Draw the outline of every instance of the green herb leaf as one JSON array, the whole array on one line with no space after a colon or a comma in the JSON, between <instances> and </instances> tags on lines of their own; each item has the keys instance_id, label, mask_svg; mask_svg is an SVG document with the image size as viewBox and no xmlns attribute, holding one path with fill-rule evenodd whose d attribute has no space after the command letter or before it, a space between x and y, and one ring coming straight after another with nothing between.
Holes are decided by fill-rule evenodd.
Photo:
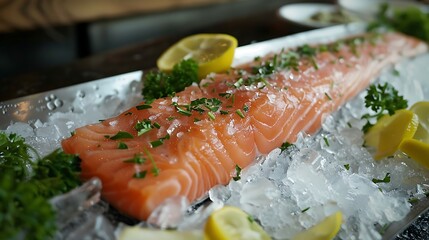
<instances>
[{"instance_id":1,"label":"green herb leaf","mask_svg":"<svg viewBox=\"0 0 429 240\"><path fill-rule=\"evenodd\" d=\"M281 152L285 151L285 150L291 146L292 146L294 145L290 143L286 141L287 142L285 142L280 146Z\"/></svg>"},{"instance_id":2,"label":"green herb leaf","mask_svg":"<svg viewBox=\"0 0 429 240\"><path fill-rule=\"evenodd\" d=\"M133 158L126 160L122 161L125 163L129 163L142 164L146 162L146 159L142 157L142 155L137 153L137 154L134 155Z\"/></svg>"},{"instance_id":3,"label":"green herb leaf","mask_svg":"<svg viewBox=\"0 0 429 240\"><path fill-rule=\"evenodd\" d=\"M118 149L128 149L127 143L126 145L124 142L119 142L118 147Z\"/></svg>"},{"instance_id":4,"label":"green herb leaf","mask_svg":"<svg viewBox=\"0 0 429 240\"><path fill-rule=\"evenodd\" d=\"M133 137L133 135L127 132L121 131L120 130L117 134L109 138L112 140L125 139L132 139Z\"/></svg>"},{"instance_id":5,"label":"green herb leaf","mask_svg":"<svg viewBox=\"0 0 429 240\"><path fill-rule=\"evenodd\" d=\"M370 85L367 91L367 95L365 97L365 107L369 108L376 113L374 115L366 114L362 116L362 119L366 119L367 121L363 128L363 132L367 132L373 125L370 120L375 118L377 120L381 118L385 114L393 115L396 110L403 109L408 107L408 102L403 97L399 95L397 90L391 85L387 83L383 83L385 84Z\"/></svg>"},{"instance_id":6,"label":"green herb leaf","mask_svg":"<svg viewBox=\"0 0 429 240\"><path fill-rule=\"evenodd\" d=\"M147 171L142 171L140 172L136 172L133 176L133 178L141 179L145 178L145 177L147 173Z\"/></svg>"},{"instance_id":7,"label":"green herb leaf","mask_svg":"<svg viewBox=\"0 0 429 240\"><path fill-rule=\"evenodd\" d=\"M309 207L306 208L302 210L301 209L301 213L303 213L309 210L311 208Z\"/></svg>"},{"instance_id":8,"label":"green herb leaf","mask_svg":"<svg viewBox=\"0 0 429 240\"><path fill-rule=\"evenodd\" d=\"M350 164L345 164L344 166L346 170L350 170Z\"/></svg>"},{"instance_id":9,"label":"green herb leaf","mask_svg":"<svg viewBox=\"0 0 429 240\"><path fill-rule=\"evenodd\" d=\"M372 181L375 183L390 183L391 177L390 178L390 173L386 173L385 177L382 179L373 178Z\"/></svg>"},{"instance_id":10,"label":"green herb leaf","mask_svg":"<svg viewBox=\"0 0 429 240\"><path fill-rule=\"evenodd\" d=\"M143 110L152 108L152 106L147 104L144 104L136 106L136 109L139 110Z\"/></svg>"},{"instance_id":11,"label":"green herb leaf","mask_svg":"<svg viewBox=\"0 0 429 240\"><path fill-rule=\"evenodd\" d=\"M241 179L241 175L240 177L242 169L237 165L235 167L236 172L236 176L233 177L233 180L236 181L240 180Z\"/></svg>"}]
</instances>

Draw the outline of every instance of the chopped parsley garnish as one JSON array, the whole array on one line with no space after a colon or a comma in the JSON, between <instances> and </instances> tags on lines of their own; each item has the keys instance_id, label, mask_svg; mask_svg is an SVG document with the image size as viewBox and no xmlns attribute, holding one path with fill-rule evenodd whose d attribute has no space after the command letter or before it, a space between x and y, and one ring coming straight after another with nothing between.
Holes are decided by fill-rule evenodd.
<instances>
[{"instance_id":1,"label":"chopped parsley garnish","mask_svg":"<svg viewBox=\"0 0 429 240\"><path fill-rule=\"evenodd\" d=\"M152 108L152 106L147 104L144 104L136 106L136 109L139 110L143 110Z\"/></svg>"},{"instance_id":2,"label":"chopped parsley garnish","mask_svg":"<svg viewBox=\"0 0 429 240\"><path fill-rule=\"evenodd\" d=\"M328 100L332 100L331 96L327 93L326 92L324 93Z\"/></svg>"},{"instance_id":3,"label":"chopped parsley garnish","mask_svg":"<svg viewBox=\"0 0 429 240\"><path fill-rule=\"evenodd\" d=\"M155 123L152 123L149 119L145 119L142 121L138 121L134 127L138 133L138 136L140 136L150 131L151 129L156 128L160 128L159 124Z\"/></svg>"},{"instance_id":4,"label":"chopped parsley garnish","mask_svg":"<svg viewBox=\"0 0 429 240\"><path fill-rule=\"evenodd\" d=\"M122 161L125 163L129 163L142 164L146 162L146 159L141 156L143 155L139 154L135 154L133 157L133 158L126 160Z\"/></svg>"},{"instance_id":5,"label":"chopped parsley garnish","mask_svg":"<svg viewBox=\"0 0 429 240\"><path fill-rule=\"evenodd\" d=\"M280 147L281 152L285 151L285 150L291 146L292 146L294 145L290 143L286 141L286 142L283 143Z\"/></svg>"},{"instance_id":6,"label":"chopped parsley garnish","mask_svg":"<svg viewBox=\"0 0 429 240\"><path fill-rule=\"evenodd\" d=\"M126 145L124 142L119 142L118 147L118 149L128 149L127 143Z\"/></svg>"},{"instance_id":7,"label":"chopped parsley garnish","mask_svg":"<svg viewBox=\"0 0 429 240\"><path fill-rule=\"evenodd\" d=\"M150 160L152 164L152 168L151 171L154 176L158 176L160 172L160 170L157 166L152 156L149 151L145 148L144 147L144 151L147 156Z\"/></svg>"},{"instance_id":8,"label":"chopped parsley garnish","mask_svg":"<svg viewBox=\"0 0 429 240\"><path fill-rule=\"evenodd\" d=\"M362 131L367 132L374 124L369 121L374 118L377 120L386 114L393 115L396 110L407 108L408 102L403 97L399 95L397 90L391 85L387 83L382 84L371 85L367 91L367 95L365 97L365 107L369 108L376 113L372 115L368 113L362 116L362 119L366 119L367 123L363 127Z\"/></svg>"},{"instance_id":9,"label":"chopped parsley garnish","mask_svg":"<svg viewBox=\"0 0 429 240\"><path fill-rule=\"evenodd\" d=\"M147 173L147 171L139 171L141 172L136 172L133 176L133 178L141 179L145 178L145 177Z\"/></svg>"},{"instance_id":10,"label":"chopped parsley garnish","mask_svg":"<svg viewBox=\"0 0 429 240\"><path fill-rule=\"evenodd\" d=\"M346 170L350 170L350 164L345 164L344 167Z\"/></svg>"},{"instance_id":11,"label":"chopped parsley garnish","mask_svg":"<svg viewBox=\"0 0 429 240\"><path fill-rule=\"evenodd\" d=\"M241 110L239 109L238 109L234 112L236 112L236 114L242 118L245 118L245 116Z\"/></svg>"},{"instance_id":12,"label":"chopped parsley garnish","mask_svg":"<svg viewBox=\"0 0 429 240\"><path fill-rule=\"evenodd\" d=\"M192 115L192 111L195 111L201 114L205 112L206 111L208 111L208 115L210 119L214 120L216 118L215 117L214 113L218 111L220 108L222 103L220 99L214 98L200 98L192 101L188 104L184 105L180 105L175 102L173 104L178 112L179 113L186 116L190 116Z\"/></svg>"},{"instance_id":13,"label":"chopped parsley garnish","mask_svg":"<svg viewBox=\"0 0 429 240\"><path fill-rule=\"evenodd\" d=\"M310 207L308 207L302 210L301 209L301 213L304 213L310 209Z\"/></svg>"},{"instance_id":14,"label":"chopped parsley garnish","mask_svg":"<svg viewBox=\"0 0 429 240\"><path fill-rule=\"evenodd\" d=\"M112 140L125 139L132 139L133 137L133 135L127 132L121 131L120 131L115 135L108 138Z\"/></svg>"},{"instance_id":15,"label":"chopped parsley garnish","mask_svg":"<svg viewBox=\"0 0 429 240\"><path fill-rule=\"evenodd\" d=\"M391 177L390 178L390 173L386 173L385 177L382 179L373 178L372 181L375 183L390 183Z\"/></svg>"},{"instance_id":16,"label":"chopped parsley garnish","mask_svg":"<svg viewBox=\"0 0 429 240\"><path fill-rule=\"evenodd\" d=\"M160 146L165 142L163 141L170 139L170 135L168 134L167 133L164 137L160 138L157 140L150 142L151 146L154 148Z\"/></svg>"},{"instance_id":17,"label":"chopped parsley garnish","mask_svg":"<svg viewBox=\"0 0 429 240\"><path fill-rule=\"evenodd\" d=\"M331 147L330 146L329 142L326 136L324 136L323 139L327 147Z\"/></svg>"},{"instance_id":18,"label":"chopped parsley garnish","mask_svg":"<svg viewBox=\"0 0 429 240\"><path fill-rule=\"evenodd\" d=\"M233 177L233 180L236 181L240 180L241 179L241 175L240 177L242 169L237 165L235 167L236 172L236 176Z\"/></svg>"},{"instance_id":19,"label":"chopped parsley garnish","mask_svg":"<svg viewBox=\"0 0 429 240\"><path fill-rule=\"evenodd\" d=\"M168 73L159 71L153 71L148 73L144 76L142 94L146 100L151 100L160 98L168 96L181 91L194 82L199 83L198 72L198 65L196 61L192 59L183 60L174 66L172 72Z\"/></svg>"}]
</instances>

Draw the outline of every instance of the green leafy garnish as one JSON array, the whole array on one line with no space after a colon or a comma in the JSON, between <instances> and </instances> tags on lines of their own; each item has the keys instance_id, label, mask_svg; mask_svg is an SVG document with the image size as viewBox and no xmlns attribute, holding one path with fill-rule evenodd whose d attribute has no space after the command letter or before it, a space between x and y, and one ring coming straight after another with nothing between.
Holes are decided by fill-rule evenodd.
<instances>
[{"instance_id":1,"label":"green leafy garnish","mask_svg":"<svg viewBox=\"0 0 429 240\"><path fill-rule=\"evenodd\" d=\"M138 133L137 135L139 136L143 135L143 134L148 132L152 129L154 128L151 121L149 119L145 119L142 121L138 121L134 127Z\"/></svg>"},{"instance_id":2,"label":"green leafy garnish","mask_svg":"<svg viewBox=\"0 0 429 240\"><path fill-rule=\"evenodd\" d=\"M56 230L55 219L55 212L47 200L55 196L67 192L80 185L80 161L78 157L74 155L66 154L59 150L54 151L45 157L41 158L37 155L36 151L26 144L23 138L15 134L7 134L0 131L0 203L0 224L1 228L0 235L0 239L14 239L25 238L38 239L51 239Z\"/></svg>"},{"instance_id":3,"label":"green leafy garnish","mask_svg":"<svg viewBox=\"0 0 429 240\"><path fill-rule=\"evenodd\" d=\"M143 171L139 172L137 172L133 175L133 179L134 178L142 179L145 178L145 177L147 173L147 171Z\"/></svg>"},{"instance_id":4,"label":"green leafy garnish","mask_svg":"<svg viewBox=\"0 0 429 240\"><path fill-rule=\"evenodd\" d=\"M168 134L164 135L166 136L160 138L157 140L150 142L150 143L152 147L153 148L161 146L164 142L166 140L170 139L170 135Z\"/></svg>"},{"instance_id":5,"label":"green leafy garnish","mask_svg":"<svg viewBox=\"0 0 429 240\"><path fill-rule=\"evenodd\" d=\"M235 167L236 172L236 176L233 177L233 180L236 181L240 180L241 179L241 175L240 177L242 169L237 165Z\"/></svg>"},{"instance_id":6,"label":"green leafy garnish","mask_svg":"<svg viewBox=\"0 0 429 240\"><path fill-rule=\"evenodd\" d=\"M143 80L143 86L142 94L146 100L151 100L160 98L168 96L181 91L194 82L199 83L198 72L198 65L196 61L192 59L188 60L183 60L174 66L172 72L168 73L159 71L153 71L146 74Z\"/></svg>"},{"instance_id":7,"label":"green leafy garnish","mask_svg":"<svg viewBox=\"0 0 429 240\"><path fill-rule=\"evenodd\" d=\"M308 207L302 210L301 209L301 213L304 213L310 209L310 207Z\"/></svg>"},{"instance_id":8,"label":"green leafy garnish","mask_svg":"<svg viewBox=\"0 0 429 240\"><path fill-rule=\"evenodd\" d=\"M350 170L350 164L345 164L344 167L346 170Z\"/></svg>"},{"instance_id":9,"label":"green leafy garnish","mask_svg":"<svg viewBox=\"0 0 429 240\"><path fill-rule=\"evenodd\" d=\"M375 183L390 183L391 177L390 178L390 173L386 173L385 177L382 179L373 178L372 181Z\"/></svg>"},{"instance_id":10,"label":"green leafy garnish","mask_svg":"<svg viewBox=\"0 0 429 240\"><path fill-rule=\"evenodd\" d=\"M152 106L148 104L144 104L136 106L136 109L139 110L143 110L152 108Z\"/></svg>"},{"instance_id":11,"label":"green leafy garnish","mask_svg":"<svg viewBox=\"0 0 429 240\"><path fill-rule=\"evenodd\" d=\"M369 108L376 113L372 115L368 113L362 116L362 119L366 119L367 123L363 127L362 131L367 132L374 124L369 121L374 118L377 120L386 114L393 115L396 110L403 109L408 107L408 102L403 97L399 95L397 90L391 85L387 83L383 84L371 85L367 91L367 95L365 97L365 107Z\"/></svg>"},{"instance_id":12,"label":"green leafy garnish","mask_svg":"<svg viewBox=\"0 0 429 240\"><path fill-rule=\"evenodd\" d=\"M285 150L291 146L293 146L293 144L286 141L286 142L283 143L280 147L281 152L285 151Z\"/></svg>"},{"instance_id":13,"label":"green leafy garnish","mask_svg":"<svg viewBox=\"0 0 429 240\"><path fill-rule=\"evenodd\" d=\"M118 133L113 136L112 136L108 138L112 140L125 139L132 139L133 137L133 135L127 132L121 131L118 132Z\"/></svg>"},{"instance_id":14,"label":"green leafy garnish","mask_svg":"<svg viewBox=\"0 0 429 240\"><path fill-rule=\"evenodd\" d=\"M118 149L128 149L127 143L126 145L124 142L119 142L118 147Z\"/></svg>"},{"instance_id":15,"label":"green leafy garnish","mask_svg":"<svg viewBox=\"0 0 429 240\"><path fill-rule=\"evenodd\" d=\"M429 14L424 12L417 7L412 6L399 9L393 9L393 14L389 14L390 7L387 3L380 5L380 7L376 17L376 21L372 22L369 26L369 30L377 29L380 27L385 27L389 29L395 30L420 39L424 41L429 42Z\"/></svg>"},{"instance_id":16,"label":"green leafy garnish","mask_svg":"<svg viewBox=\"0 0 429 240\"><path fill-rule=\"evenodd\" d=\"M49 239L53 237L56 230L55 217L55 213L48 200L38 195L38 188L30 182L24 181L17 181L13 171L7 170L0 173L0 212L1 210L0 219L0 239L34 239L38 240Z\"/></svg>"},{"instance_id":17,"label":"green leafy garnish","mask_svg":"<svg viewBox=\"0 0 429 240\"><path fill-rule=\"evenodd\" d=\"M122 161L125 163L129 163L142 164L146 162L146 159L141 156L141 154L135 154L133 157L133 158Z\"/></svg>"}]
</instances>

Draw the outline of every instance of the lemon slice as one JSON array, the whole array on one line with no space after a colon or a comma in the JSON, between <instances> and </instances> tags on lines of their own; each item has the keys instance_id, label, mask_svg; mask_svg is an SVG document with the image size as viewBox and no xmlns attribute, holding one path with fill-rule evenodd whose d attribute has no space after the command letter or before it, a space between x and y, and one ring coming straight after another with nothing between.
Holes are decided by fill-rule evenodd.
<instances>
[{"instance_id":1,"label":"lemon slice","mask_svg":"<svg viewBox=\"0 0 429 240\"><path fill-rule=\"evenodd\" d=\"M417 129L419 122L418 116L409 110L402 109L397 111L391 116L387 115L380 118L377 122L368 132L365 136L365 144L376 148L376 152L374 158L377 160L381 159L385 157L393 155L398 149L399 146L404 139L409 139L413 137Z\"/></svg>"},{"instance_id":2,"label":"lemon slice","mask_svg":"<svg viewBox=\"0 0 429 240\"><path fill-rule=\"evenodd\" d=\"M399 149L405 153L414 160L425 167L429 169L429 144L415 139L406 139L400 144Z\"/></svg>"},{"instance_id":3,"label":"lemon slice","mask_svg":"<svg viewBox=\"0 0 429 240\"><path fill-rule=\"evenodd\" d=\"M409 110L413 112L417 115L419 119L419 124L413 138L422 141L426 143L429 143L429 102L425 101L421 101L414 104Z\"/></svg>"},{"instance_id":4,"label":"lemon slice","mask_svg":"<svg viewBox=\"0 0 429 240\"><path fill-rule=\"evenodd\" d=\"M191 58L197 61L199 68L198 76L201 78L212 72L219 72L227 70L231 65L233 60L234 52L237 46L237 39L232 36L225 34L195 34L197 35L192 35L181 40L166 50L157 61L158 68L163 71L171 71L174 65L178 63L182 60L190 59Z\"/></svg>"},{"instance_id":5,"label":"lemon slice","mask_svg":"<svg viewBox=\"0 0 429 240\"><path fill-rule=\"evenodd\" d=\"M334 238L340 229L341 228L342 218L342 213L338 211L338 212L335 213L327 217L319 223L312 227L304 231L299 233L292 238L292 240L330 240Z\"/></svg>"},{"instance_id":6,"label":"lemon slice","mask_svg":"<svg viewBox=\"0 0 429 240\"><path fill-rule=\"evenodd\" d=\"M166 230L150 229L138 227L128 227L121 231L118 239L121 240L169 240L173 239L178 240L203 240L204 236L202 231L192 231L184 232L172 230Z\"/></svg>"},{"instance_id":7,"label":"lemon slice","mask_svg":"<svg viewBox=\"0 0 429 240\"><path fill-rule=\"evenodd\" d=\"M226 206L212 213L209 217L205 225L205 232L207 239L212 240L268 240L272 238L246 213L240 209L235 207L230 206Z\"/></svg>"}]
</instances>

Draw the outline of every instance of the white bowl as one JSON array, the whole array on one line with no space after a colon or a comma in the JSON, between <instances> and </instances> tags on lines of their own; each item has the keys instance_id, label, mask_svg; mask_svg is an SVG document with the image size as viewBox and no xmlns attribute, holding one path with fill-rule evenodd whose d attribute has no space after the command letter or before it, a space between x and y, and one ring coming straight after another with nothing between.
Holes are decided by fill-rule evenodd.
<instances>
[{"instance_id":1,"label":"white bowl","mask_svg":"<svg viewBox=\"0 0 429 240\"><path fill-rule=\"evenodd\" d=\"M378 12L380 5L387 2L392 9L402 9L406 7L414 6L419 8L428 13L429 9L427 5L417 2L413 0L337 0L338 5L342 8L349 11L354 13L366 20L370 20L374 18Z\"/></svg>"},{"instance_id":2,"label":"white bowl","mask_svg":"<svg viewBox=\"0 0 429 240\"><path fill-rule=\"evenodd\" d=\"M282 6L279 10L279 15L283 18L289 21L302 26L313 28L318 28L331 26L346 23L346 22L332 22L334 16L338 17L340 8L336 4L318 3L299 3L297 4L289 4ZM317 14L323 14L325 21L321 21L313 20L312 17ZM352 18L352 16L349 17Z\"/></svg>"}]
</instances>

